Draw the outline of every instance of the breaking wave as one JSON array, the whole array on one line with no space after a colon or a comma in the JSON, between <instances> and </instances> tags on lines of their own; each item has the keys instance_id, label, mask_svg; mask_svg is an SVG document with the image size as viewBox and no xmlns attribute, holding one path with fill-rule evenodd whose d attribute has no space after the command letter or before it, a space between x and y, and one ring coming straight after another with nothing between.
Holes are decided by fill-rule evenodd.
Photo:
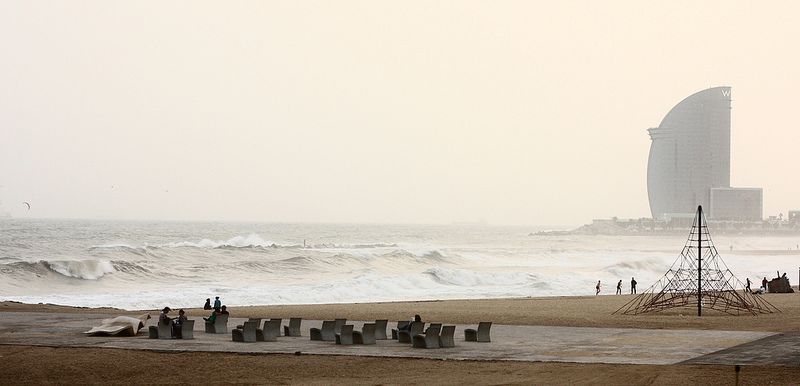
<instances>
[{"instance_id":1,"label":"breaking wave","mask_svg":"<svg viewBox=\"0 0 800 386\"><path fill-rule=\"evenodd\" d=\"M533 284L537 280L536 276L528 273L502 272L493 272L475 271L464 269L434 267L423 272L429 276L436 282L442 284L466 287L479 286L509 286L528 285Z\"/></svg>"},{"instance_id":2,"label":"breaking wave","mask_svg":"<svg viewBox=\"0 0 800 386\"><path fill-rule=\"evenodd\" d=\"M87 260L79 260L77 261L42 261L47 267L53 271L65 276L70 277L87 280L97 280L107 274L115 272L113 264L107 261Z\"/></svg>"},{"instance_id":3,"label":"breaking wave","mask_svg":"<svg viewBox=\"0 0 800 386\"><path fill-rule=\"evenodd\" d=\"M57 274L64 277L86 280L97 280L108 274L116 271L113 263L108 261L100 260L41 260L37 262L18 262L0 265L0 271L6 274L33 274L39 276L46 275L48 272Z\"/></svg>"}]
</instances>

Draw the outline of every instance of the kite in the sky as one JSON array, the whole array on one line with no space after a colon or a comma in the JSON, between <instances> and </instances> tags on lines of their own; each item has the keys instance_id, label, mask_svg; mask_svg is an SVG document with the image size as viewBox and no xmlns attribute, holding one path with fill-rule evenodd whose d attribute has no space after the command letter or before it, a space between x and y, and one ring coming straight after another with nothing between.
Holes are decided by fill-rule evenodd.
<instances>
[{"instance_id":1,"label":"kite in the sky","mask_svg":"<svg viewBox=\"0 0 800 386\"><path fill-rule=\"evenodd\" d=\"M27 207L27 210L30 210L31 206L28 202L23 202L23 205L24 203Z\"/></svg>"}]
</instances>

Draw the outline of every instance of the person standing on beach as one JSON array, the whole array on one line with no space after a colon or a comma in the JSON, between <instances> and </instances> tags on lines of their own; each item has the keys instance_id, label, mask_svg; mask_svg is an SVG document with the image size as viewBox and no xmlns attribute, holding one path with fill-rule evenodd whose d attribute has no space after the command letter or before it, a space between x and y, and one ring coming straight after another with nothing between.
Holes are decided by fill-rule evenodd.
<instances>
[{"instance_id":1,"label":"person standing on beach","mask_svg":"<svg viewBox=\"0 0 800 386\"><path fill-rule=\"evenodd\" d=\"M751 293L751 282L749 278L746 278L746 291L749 293Z\"/></svg>"},{"instance_id":2,"label":"person standing on beach","mask_svg":"<svg viewBox=\"0 0 800 386\"><path fill-rule=\"evenodd\" d=\"M631 294L636 294L636 285L637 283L634 277L632 277L631 282Z\"/></svg>"},{"instance_id":3,"label":"person standing on beach","mask_svg":"<svg viewBox=\"0 0 800 386\"><path fill-rule=\"evenodd\" d=\"M619 281L616 288L616 293L617 295L621 295L622 291L621 289L622 281L623 280L619 280Z\"/></svg>"},{"instance_id":4,"label":"person standing on beach","mask_svg":"<svg viewBox=\"0 0 800 386\"><path fill-rule=\"evenodd\" d=\"M215 299L213 308L218 311L221 309L221 302L219 298L219 296L218 295Z\"/></svg>"},{"instance_id":5,"label":"person standing on beach","mask_svg":"<svg viewBox=\"0 0 800 386\"><path fill-rule=\"evenodd\" d=\"M601 286L601 282L599 279L596 286L596 296L599 295Z\"/></svg>"},{"instance_id":6,"label":"person standing on beach","mask_svg":"<svg viewBox=\"0 0 800 386\"><path fill-rule=\"evenodd\" d=\"M768 287L768 282L766 277L764 277L762 281L762 286L764 289L765 294L767 291L768 293L768 290L767 285Z\"/></svg>"}]
</instances>

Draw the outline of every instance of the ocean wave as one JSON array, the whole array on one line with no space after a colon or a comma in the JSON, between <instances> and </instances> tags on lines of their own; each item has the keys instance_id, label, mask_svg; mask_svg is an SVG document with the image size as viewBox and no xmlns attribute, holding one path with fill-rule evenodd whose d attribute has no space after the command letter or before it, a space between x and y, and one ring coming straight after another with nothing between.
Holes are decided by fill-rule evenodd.
<instances>
[{"instance_id":1,"label":"ocean wave","mask_svg":"<svg viewBox=\"0 0 800 386\"><path fill-rule=\"evenodd\" d=\"M118 261L116 260L112 262L114 270L118 272L122 272L131 274L135 274L150 273L150 270L137 264L133 262L125 261Z\"/></svg>"},{"instance_id":2,"label":"ocean wave","mask_svg":"<svg viewBox=\"0 0 800 386\"><path fill-rule=\"evenodd\" d=\"M631 261L623 261L604 267L604 271L620 276L626 277L632 275L643 272L660 272L665 271L666 267L661 259L653 258Z\"/></svg>"},{"instance_id":3,"label":"ocean wave","mask_svg":"<svg viewBox=\"0 0 800 386\"><path fill-rule=\"evenodd\" d=\"M97 260L76 260L72 261L40 261L51 270L64 276L87 280L97 280L107 274L115 272L113 264L109 261Z\"/></svg>"},{"instance_id":4,"label":"ocean wave","mask_svg":"<svg viewBox=\"0 0 800 386\"><path fill-rule=\"evenodd\" d=\"M437 250L433 250L422 253L416 254L413 252L403 249L398 249L381 255L379 257L395 259L399 259L433 261L442 261L447 260L447 256L446 256Z\"/></svg>"},{"instance_id":5,"label":"ocean wave","mask_svg":"<svg viewBox=\"0 0 800 386\"><path fill-rule=\"evenodd\" d=\"M26 280L24 274L35 275L38 277L47 277L48 274L55 274L61 277L93 281L98 280L111 273L119 272L136 275L150 273L150 270L133 262L125 261L121 261L95 260L87 259L85 260L41 260L34 262L16 262L5 264L0 264L0 272L10 275L23 274L22 279Z\"/></svg>"},{"instance_id":6,"label":"ocean wave","mask_svg":"<svg viewBox=\"0 0 800 386\"><path fill-rule=\"evenodd\" d=\"M134 246L126 244L105 244L103 245L93 246L88 249L91 251L96 251L98 250L102 251L109 250L118 251L132 254L140 256L146 256L150 255L150 249L158 248L153 246Z\"/></svg>"},{"instance_id":7,"label":"ocean wave","mask_svg":"<svg viewBox=\"0 0 800 386\"><path fill-rule=\"evenodd\" d=\"M245 236L239 235L230 238L226 240L214 240L206 238L195 241L191 241L187 240L154 245L145 244L143 245L133 245L125 243L114 243L90 246L90 250L96 250L109 249L130 252L138 254L146 254L150 249L167 248L191 248L214 249L259 248L309 249L362 249L395 248L399 246L394 243L341 244L333 243L324 243L303 245L295 244L279 244L265 239L257 234L253 233Z\"/></svg>"},{"instance_id":8,"label":"ocean wave","mask_svg":"<svg viewBox=\"0 0 800 386\"><path fill-rule=\"evenodd\" d=\"M183 247L204 248L208 249L232 247L235 248L260 247L276 247L279 245L264 239L260 236L256 234L251 234L247 236L236 236L224 241L216 241L208 239L203 239L196 242L186 241L164 244L164 247L180 248Z\"/></svg>"},{"instance_id":9,"label":"ocean wave","mask_svg":"<svg viewBox=\"0 0 800 386\"><path fill-rule=\"evenodd\" d=\"M436 282L442 284L466 287L477 286L508 286L531 285L535 283L537 279L535 275L529 273L509 272L491 272L481 271L481 272L463 269L435 267L424 271L424 274L428 275Z\"/></svg>"},{"instance_id":10,"label":"ocean wave","mask_svg":"<svg viewBox=\"0 0 800 386\"><path fill-rule=\"evenodd\" d=\"M308 247L316 249L362 249L385 248L396 248L398 245L394 243L382 243L360 244L348 244L323 243L319 244L314 244Z\"/></svg>"}]
</instances>

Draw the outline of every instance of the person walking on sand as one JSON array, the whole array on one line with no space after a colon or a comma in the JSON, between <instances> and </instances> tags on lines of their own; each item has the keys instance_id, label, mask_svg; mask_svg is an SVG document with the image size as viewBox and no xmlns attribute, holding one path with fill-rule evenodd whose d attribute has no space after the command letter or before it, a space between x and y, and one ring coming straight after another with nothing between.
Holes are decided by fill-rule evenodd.
<instances>
[{"instance_id":1,"label":"person walking on sand","mask_svg":"<svg viewBox=\"0 0 800 386\"><path fill-rule=\"evenodd\" d=\"M749 278L746 278L746 289L747 293L751 293L751 282Z\"/></svg>"},{"instance_id":2,"label":"person walking on sand","mask_svg":"<svg viewBox=\"0 0 800 386\"><path fill-rule=\"evenodd\" d=\"M601 288L601 282L599 279L596 285L596 296L599 295Z\"/></svg>"},{"instance_id":3,"label":"person walking on sand","mask_svg":"<svg viewBox=\"0 0 800 386\"><path fill-rule=\"evenodd\" d=\"M622 281L623 280L619 280L619 281L616 288L616 293L617 295L621 295L622 291L621 289Z\"/></svg>"},{"instance_id":4,"label":"person walking on sand","mask_svg":"<svg viewBox=\"0 0 800 386\"><path fill-rule=\"evenodd\" d=\"M635 294L637 293L636 289L636 285L637 283L634 277L632 277L631 282L631 294Z\"/></svg>"}]
</instances>

